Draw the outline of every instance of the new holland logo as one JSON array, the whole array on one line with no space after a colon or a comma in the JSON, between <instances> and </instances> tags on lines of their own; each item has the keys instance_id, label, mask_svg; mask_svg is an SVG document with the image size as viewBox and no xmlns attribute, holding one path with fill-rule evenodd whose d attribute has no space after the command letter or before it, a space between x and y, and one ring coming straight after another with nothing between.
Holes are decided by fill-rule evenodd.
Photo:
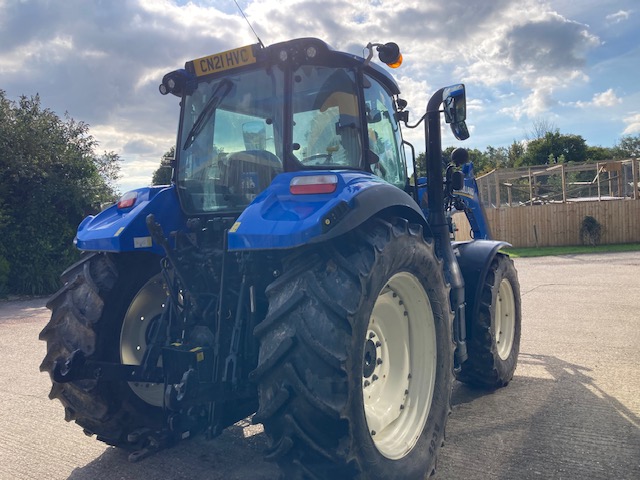
<instances>
[{"instance_id":1,"label":"new holland logo","mask_svg":"<svg viewBox=\"0 0 640 480\"><path fill-rule=\"evenodd\" d=\"M469 198L475 198L475 193L474 189L470 187L465 185L461 190L455 190L453 193L457 195L462 196Z\"/></svg>"}]
</instances>

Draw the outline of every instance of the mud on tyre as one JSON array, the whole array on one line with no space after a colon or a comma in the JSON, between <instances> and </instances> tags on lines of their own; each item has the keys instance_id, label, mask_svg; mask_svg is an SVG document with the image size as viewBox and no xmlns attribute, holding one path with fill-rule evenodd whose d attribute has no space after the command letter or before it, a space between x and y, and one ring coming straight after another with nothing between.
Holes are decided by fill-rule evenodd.
<instances>
[{"instance_id":1,"label":"mud on tyre","mask_svg":"<svg viewBox=\"0 0 640 480\"><path fill-rule=\"evenodd\" d=\"M253 420L263 423L271 445L266 457L277 461L286 478L326 478L411 479L423 478L434 470L437 452L443 442L445 425L450 410L453 352L451 313L441 264L436 258L431 244L424 240L421 228L396 218L391 223L374 218L351 235L328 245L303 250L286 261L283 274L267 289L270 305L266 319L254 329L261 345L259 363L252 376L258 383L261 406Z\"/></svg>"}]
</instances>

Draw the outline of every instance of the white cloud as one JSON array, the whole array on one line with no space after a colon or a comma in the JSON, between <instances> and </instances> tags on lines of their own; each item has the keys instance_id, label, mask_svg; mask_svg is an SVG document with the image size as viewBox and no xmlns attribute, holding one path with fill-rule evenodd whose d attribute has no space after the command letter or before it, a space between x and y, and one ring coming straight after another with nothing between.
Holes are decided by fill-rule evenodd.
<instances>
[{"instance_id":1,"label":"white cloud","mask_svg":"<svg viewBox=\"0 0 640 480\"><path fill-rule=\"evenodd\" d=\"M608 24L617 24L622 22L628 20L631 14L631 11L620 10L617 12L612 14L606 15L605 19Z\"/></svg>"},{"instance_id":2,"label":"white cloud","mask_svg":"<svg viewBox=\"0 0 640 480\"><path fill-rule=\"evenodd\" d=\"M600 44L598 37L590 33L587 26L569 20L553 12L523 11L514 4L511 11L504 13L493 34L476 46L471 45L476 61L471 62L468 70L473 78L491 84L508 80L517 83L528 85L536 85L540 77L546 79L555 78L561 81L568 73L585 67L585 53Z\"/></svg>"},{"instance_id":3,"label":"white cloud","mask_svg":"<svg viewBox=\"0 0 640 480\"><path fill-rule=\"evenodd\" d=\"M640 134L640 113L636 113L624 118L624 123L625 121L626 126L623 132L623 135L627 135Z\"/></svg>"},{"instance_id":4,"label":"white cloud","mask_svg":"<svg viewBox=\"0 0 640 480\"><path fill-rule=\"evenodd\" d=\"M470 2L466 0L408 0L401 3L389 0L248 0L241 3L245 13L265 45L305 35L321 38L337 49L360 55L366 43L394 41L400 45L404 58L403 66L394 72L415 122L424 112L429 95L439 87L463 81L467 85L470 129L488 131L488 125L475 125L477 119L501 125L493 131L514 132L515 120L552 113L561 94L585 87L587 97L572 99L573 105L611 106L620 102L614 91L630 91L612 82L633 78L634 55L626 63L630 70L608 82L609 90L593 95L589 57L600 50L606 38L600 38L581 16L557 12L558 0L495 0L491 2ZM145 178L147 184L162 155L174 142L178 116L177 99L159 96L158 87L163 75L190 59L256 42L254 35L231 1L123 0L116 2L89 0L0 2L0 85L10 97L40 93L44 105L61 114L67 110L74 119L90 124L90 132L100 143L100 149L117 151L124 159L122 185ZM619 9L605 20L631 26L635 20L629 0L620 0ZM404 130L419 152L423 147L423 130Z\"/></svg>"},{"instance_id":5,"label":"white cloud","mask_svg":"<svg viewBox=\"0 0 640 480\"><path fill-rule=\"evenodd\" d=\"M616 105L622 103L622 100L616 96L615 92L610 87L607 91L594 95L593 100L593 105L600 107L608 107Z\"/></svg>"},{"instance_id":6,"label":"white cloud","mask_svg":"<svg viewBox=\"0 0 640 480\"><path fill-rule=\"evenodd\" d=\"M612 88L611 88L603 92L594 94L594 95L591 101L579 101L575 102L575 105L581 108L600 107L602 108L607 107L612 107L622 103L622 100L617 96Z\"/></svg>"}]
</instances>

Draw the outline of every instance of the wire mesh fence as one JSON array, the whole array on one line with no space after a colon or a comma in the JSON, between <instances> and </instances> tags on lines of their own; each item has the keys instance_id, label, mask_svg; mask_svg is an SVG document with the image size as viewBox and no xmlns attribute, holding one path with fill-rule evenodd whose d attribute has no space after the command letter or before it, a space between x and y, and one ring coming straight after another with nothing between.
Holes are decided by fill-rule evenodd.
<instances>
[{"instance_id":1,"label":"wire mesh fence","mask_svg":"<svg viewBox=\"0 0 640 480\"><path fill-rule=\"evenodd\" d=\"M477 178L482 203L487 208L509 207L585 201L619 200L627 198L636 199L640 198L639 181L639 159L626 159L615 161L588 163L574 163L536 166L520 168L495 170Z\"/></svg>"},{"instance_id":2,"label":"wire mesh fence","mask_svg":"<svg viewBox=\"0 0 640 480\"><path fill-rule=\"evenodd\" d=\"M477 178L480 195L493 238L507 241L516 247L530 247L576 245L583 243L580 234L581 225L586 217L593 217L602 227L601 243L606 244L640 242L640 204L639 159L633 159L592 163L546 165L512 169L495 170ZM472 236L471 228L464 214L458 212L454 217L456 240L470 240Z\"/></svg>"}]
</instances>

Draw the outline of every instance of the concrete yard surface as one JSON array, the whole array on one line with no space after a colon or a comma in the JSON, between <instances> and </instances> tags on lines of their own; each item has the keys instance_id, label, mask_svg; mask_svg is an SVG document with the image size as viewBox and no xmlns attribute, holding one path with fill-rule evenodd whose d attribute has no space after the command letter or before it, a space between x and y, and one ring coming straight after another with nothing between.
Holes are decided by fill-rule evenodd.
<instances>
[{"instance_id":1,"label":"concrete yard surface","mask_svg":"<svg viewBox=\"0 0 640 480\"><path fill-rule=\"evenodd\" d=\"M519 364L513 381L505 388L492 392L475 390L455 381L445 447L441 451L435 480L456 479L629 479L640 479L640 252L529 258L515 260L521 285L523 321ZM48 479L99 480L160 479L271 479L279 477L276 466L261 459L267 440L261 428L246 421L240 422L212 441L196 438L137 463L128 463L126 453L85 436L79 426L65 422L61 403L49 400L50 379L38 370L46 348L37 336L50 317L43 298L0 302L0 423L0 480Z\"/></svg>"}]
</instances>

